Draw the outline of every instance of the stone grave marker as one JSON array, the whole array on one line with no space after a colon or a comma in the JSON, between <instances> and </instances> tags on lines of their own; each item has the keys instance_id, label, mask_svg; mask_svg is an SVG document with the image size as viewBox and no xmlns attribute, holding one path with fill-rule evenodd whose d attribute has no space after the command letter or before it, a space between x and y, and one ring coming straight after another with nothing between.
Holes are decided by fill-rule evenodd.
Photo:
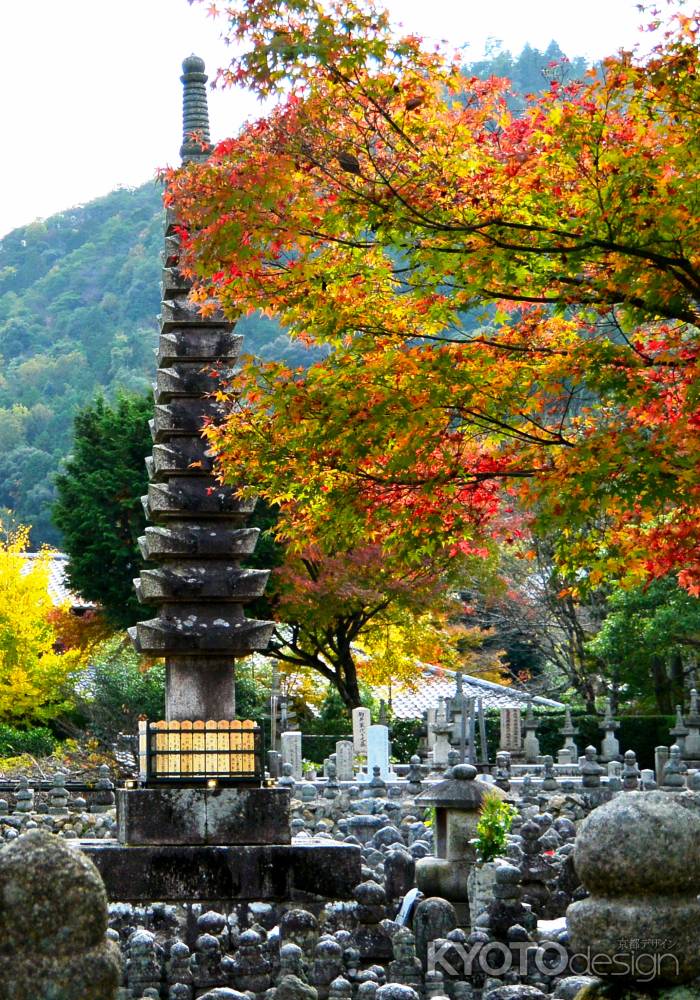
<instances>
[{"instance_id":1,"label":"stone grave marker","mask_svg":"<svg viewBox=\"0 0 700 1000\"><path fill-rule=\"evenodd\" d=\"M522 749L522 740L521 711L519 707L505 707L500 710L500 749L513 753L520 753Z\"/></svg>"},{"instance_id":2,"label":"stone grave marker","mask_svg":"<svg viewBox=\"0 0 700 1000\"><path fill-rule=\"evenodd\" d=\"M354 776L353 761L354 754L352 741L346 740L341 740L336 743L336 776L339 781L352 781Z\"/></svg>"},{"instance_id":3,"label":"stone grave marker","mask_svg":"<svg viewBox=\"0 0 700 1000\"><path fill-rule=\"evenodd\" d=\"M371 723L371 714L368 708L359 707L354 709L352 713L353 741L354 749L355 753L365 755L368 753L368 734Z\"/></svg>"},{"instance_id":4,"label":"stone grave marker","mask_svg":"<svg viewBox=\"0 0 700 1000\"><path fill-rule=\"evenodd\" d=\"M426 721L427 725L427 746L430 751L433 748L435 741L434 727L437 721L437 707L432 707L427 709L427 717Z\"/></svg>"},{"instance_id":5,"label":"stone grave marker","mask_svg":"<svg viewBox=\"0 0 700 1000\"><path fill-rule=\"evenodd\" d=\"M381 779L387 780L389 776L389 732L388 727L381 725L370 725L368 732L368 773L372 776L374 767L379 767Z\"/></svg>"},{"instance_id":6,"label":"stone grave marker","mask_svg":"<svg viewBox=\"0 0 700 1000\"><path fill-rule=\"evenodd\" d=\"M292 768L292 775L294 779L300 781L302 777L302 736L301 732L291 731L290 732L282 733L280 738L283 762L291 764Z\"/></svg>"}]
</instances>

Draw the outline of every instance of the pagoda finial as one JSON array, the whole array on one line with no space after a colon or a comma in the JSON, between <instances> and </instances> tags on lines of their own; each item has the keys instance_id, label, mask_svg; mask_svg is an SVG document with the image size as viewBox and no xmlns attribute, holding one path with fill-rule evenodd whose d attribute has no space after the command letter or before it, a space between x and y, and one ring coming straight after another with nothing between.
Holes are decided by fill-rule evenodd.
<instances>
[{"instance_id":1,"label":"pagoda finial","mask_svg":"<svg viewBox=\"0 0 700 1000\"><path fill-rule=\"evenodd\" d=\"M208 78L205 69L204 61L193 53L182 62L183 75L180 77L183 84L183 143L179 152L183 163L204 161L211 150L206 82Z\"/></svg>"}]
</instances>

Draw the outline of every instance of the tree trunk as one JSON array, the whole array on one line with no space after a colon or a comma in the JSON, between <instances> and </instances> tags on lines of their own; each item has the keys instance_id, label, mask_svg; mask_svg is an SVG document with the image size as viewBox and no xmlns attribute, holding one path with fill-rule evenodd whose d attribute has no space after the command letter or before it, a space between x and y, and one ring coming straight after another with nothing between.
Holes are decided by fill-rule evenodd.
<instances>
[{"instance_id":1,"label":"tree trunk","mask_svg":"<svg viewBox=\"0 0 700 1000\"><path fill-rule=\"evenodd\" d=\"M659 714L672 714L672 707L671 692L668 682L668 678L664 660L659 657L651 657L651 667L653 684L656 703Z\"/></svg>"},{"instance_id":2,"label":"tree trunk","mask_svg":"<svg viewBox=\"0 0 700 1000\"><path fill-rule=\"evenodd\" d=\"M344 703L350 711L357 707L361 707L361 700L356 665L349 647L341 646L336 662L337 688Z\"/></svg>"},{"instance_id":3,"label":"tree trunk","mask_svg":"<svg viewBox=\"0 0 700 1000\"><path fill-rule=\"evenodd\" d=\"M677 704L683 706L685 694L685 681L683 657L678 650L669 654L669 670L671 681L671 693L672 711Z\"/></svg>"},{"instance_id":4,"label":"tree trunk","mask_svg":"<svg viewBox=\"0 0 700 1000\"><path fill-rule=\"evenodd\" d=\"M581 684L581 693L585 701L586 711L588 714L592 715L596 714L595 695L594 687L590 678L583 678Z\"/></svg>"}]
</instances>

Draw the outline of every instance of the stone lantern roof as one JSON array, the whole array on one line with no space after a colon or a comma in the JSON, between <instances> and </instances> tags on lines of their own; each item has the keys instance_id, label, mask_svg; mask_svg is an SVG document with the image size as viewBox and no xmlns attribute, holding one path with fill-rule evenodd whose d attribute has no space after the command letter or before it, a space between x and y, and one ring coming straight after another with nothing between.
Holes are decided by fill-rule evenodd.
<instances>
[{"instance_id":1,"label":"stone lantern roof","mask_svg":"<svg viewBox=\"0 0 700 1000\"><path fill-rule=\"evenodd\" d=\"M452 768L450 777L433 784L425 791L416 797L416 804L422 806L473 811L479 809L485 797L492 794L499 798L506 798L505 793L494 785L477 778L477 768L468 764L459 764Z\"/></svg>"}]
</instances>

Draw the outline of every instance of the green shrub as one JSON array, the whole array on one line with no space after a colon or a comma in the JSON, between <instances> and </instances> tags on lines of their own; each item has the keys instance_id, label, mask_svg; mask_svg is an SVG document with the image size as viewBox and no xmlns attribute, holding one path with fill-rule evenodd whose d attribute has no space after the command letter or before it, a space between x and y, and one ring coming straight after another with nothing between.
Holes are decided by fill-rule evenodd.
<instances>
[{"instance_id":1,"label":"green shrub","mask_svg":"<svg viewBox=\"0 0 700 1000\"><path fill-rule=\"evenodd\" d=\"M656 746L663 745L668 746L673 742L673 738L669 735L669 731L675 724L675 717L660 715L648 716L624 716L620 717L621 725L617 735L622 753L630 749L636 752L638 765L642 768L655 768L655 763L654 751Z\"/></svg>"},{"instance_id":2,"label":"green shrub","mask_svg":"<svg viewBox=\"0 0 700 1000\"><path fill-rule=\"evenodd\" d=\"M492 861L496 858L503 855L507 844L507 835L517 814L516 808L505 802L494 793L486 795L483 801L477 826L477 836L472 842L475 848L478 860L483 863Z\"/></svg>"},{"instance_id":3,"label":"green shrub","mask_svg":"<svg viewBox=\"0 0 700 1000\"><path fill-rule=\"evenodd\" d=\"M266 712L269 716L269 702L267 690L258 684L249 676L237 673L235 683L235 698L236 718L255 721L259 725L264 725L265 721L264 717ZM269 717L266 725L269 729Z\"/></svg>"},{"instance_id":4,"label":"green shrub","mask_svg":"<svg viewBox=\"0 0 700 1000\"><path fill-rule=\"evenodd\" d=\"M91 665L89 672L90 678L81 694L81 711L88 727L101 741L112 743L119 732L136 733L138 718L143 715L152 720L163 719L165 709L165 667L159 664L143 671L139 654L119 638L105 644Z\"/></svg>"},{"instance_id":5,"label":"green shrub","mask_svg":"<svg viewBox=\"0 0 700 1000\"><path fill-rule=\"evenodd\" d=\"M23 730L4 724L0 724L0 757L18 756L23 753L27 753L34 757L49 756L55 749L58 741L47 727L36 727Z\"/></svg>"},{"instance_id":6,"label":"green shrub","mask_svg":"<svg viewBox=\"0 0 700 1000\"><path fill-rule=\"evenodd\" d=\"M390 722L392 754L400 763L407 763L412 755L417 753L421 734L424 724L423 719L411 719L395 718Z\"/></svg>"}]
</instances>

